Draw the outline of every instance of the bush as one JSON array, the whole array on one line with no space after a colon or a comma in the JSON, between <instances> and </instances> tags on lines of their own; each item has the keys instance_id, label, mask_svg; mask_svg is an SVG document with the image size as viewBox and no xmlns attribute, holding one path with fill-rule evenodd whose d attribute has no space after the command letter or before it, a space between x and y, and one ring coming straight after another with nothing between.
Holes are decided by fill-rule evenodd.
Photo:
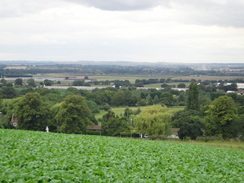
<instances>
[{"instance_id":1,"label":"bush","mask_svg":"<svg viewBox=\"0 0 244 183\"><path fill-rule=\"evenodd\" d=\"M99 131L87 130L86 133L88 135L102 135L103 133Z\"/></svg>"},{"instance_id":2,"label":"bush","mask_svg":"<svg viewBox=\"0 0 244 183\"><path fill-rule=\"evenodd\" d=\"M0 128L5 129L14 129L15 128L12 124L11 126L10 122L7 120L0 122Z\"/></svg>"},{"instance_id":3,"label":"bush","mask_svg":"<svg viewBox=\"0 0 244 183\"><path fill-rule=\"evenodd\" d=\"M153 135L148 137L150 138L148 139L155 140L168 140L168 137L164 135Z\"/></svg>"},{"instance_id":4,"label":"bush","mask_svg":"<svg viewBox=\"0 0 244 183\"><path fill-rule=\"evenodd\" d=\"M99 108L102 110L109 111L107 110L111 109L111 106L109 104L105 103L104 105Z\"/></svg>"},{"instance_id":5,"label":"bush","mask_svg":"<svg viewBox=\"0 0 244 183\"><path fill-rule=\"evenodd\" d=\"M187 141L191 140L191 137L188 136L183 140Z\"/></svg>"}]
</instances>

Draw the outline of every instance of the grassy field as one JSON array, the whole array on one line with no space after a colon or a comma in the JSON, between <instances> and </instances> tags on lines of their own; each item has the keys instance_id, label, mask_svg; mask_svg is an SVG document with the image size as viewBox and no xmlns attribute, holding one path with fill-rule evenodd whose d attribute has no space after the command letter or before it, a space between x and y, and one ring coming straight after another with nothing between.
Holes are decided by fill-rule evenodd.
<instances>
[{"instance_id":1,"label":"grassy field","mask_svg":"<svg viewBox=\"0 0 244 183\"><path fill-rule=\"evenodd\" d=\"M173 77L173 76L168 75L162 76L156 76L140 75L129 75L115 74L111 74L109 75L92 75L88 76L90 80L91 79L95 79L99 81L112 80L129 80L132 84L134 83L136 79L150 79L152 78L165 79ZM85 75L81 75L69 73L50 73L52 74L39 75L33 76L36 77L63 77L61 78L68 77L75 77L79 79L84 79Z\"/></svg>"},{"instance_id":2,"label":"grassy field","mask_svg":"<svg viewBox=\"0 0 244 183\"><path fill-rule=\"evenodd\" d=\"M189 80L193 79L198 80L217 80L215 81L222 80L230 80L239 79L243 79L243 76L181 76L177 77L174 77L170 79L176 79Z\"/></svg>"},{"instance_id":3,"label":"grassy field","mask_svg":"<svg viewBox=\"0 0 244 183\"><path fill-rule=\"evenodd\" d=\"M158 83L154 84L150 84L144 85L144 87L155 88L161 88L161 85L164 83ZM170 83L166 83L171 86L174 85L177 87L178 84L183 83L187 86L191 85L190 84L190 82L174 82Z\"/></svg>"},{"instance_id":4,"label":"grassy field","mask_svg":"<svg viewBox=\"0 0 244 183\"><path fill-rule=\"evenodd\" d=\"M202 182L200 183L211 182L244 182L244 176L243 165L244 161L244 150L237 149L203 146L193 144L177 143L173 142L144 140L125 138L117 138L101 136L75 135L27 131L9 130L0 129L0 152L1 156L0 167L0 182L92 182L132 182L137 183L166 182L177 183Z\"/></svg>"},{"instance_id":5,"label":"grassy field","mask_svg":"<svg viewBox=\"0 0 244 183\"><path fill-rule=\"evenodd\" d=\"M150 79L154 78L161 79L165 79L169 78L173 79L192 80L190 79L201 80L231 80L239 78L239 79L243 79L243 76L194 76L196 75L190 76L179 76L167 75L159 76L141 75L127 75L115 74L111 74L109 75L94 75L88 76L90 80L91 79L97 79L98 81L113 80L129 80L132 84L134 83L136 79ZM36 77L75 77L81 79L82 79L86 76L85 75L81 75L69 73L50 73L52 74L39 75L33 76ZM168 83L171 84L178 84L176 83Z\"/></svg>"},{"instance_id":6,"label":"grassy field","mask_svg":"<svg viewBox=\"0 0 244 183\"><path fill-rule=\"evenodd\" d=\"M112 107L111 109L116 115L120 116L124 114L124 111L126 107ZM184 109L184 107L170 107L172 108L168 108L168 112L173 113ZM102 118L103 115L107 113L106 111L102 110L100 110L100 113L95 114L95 118L98 119ZM140 107L129 107L133 112L137 110L139 108L140 108L142 112L144 109L148 107L149 106L142 106Z\"/></svg>"}]
</instances>

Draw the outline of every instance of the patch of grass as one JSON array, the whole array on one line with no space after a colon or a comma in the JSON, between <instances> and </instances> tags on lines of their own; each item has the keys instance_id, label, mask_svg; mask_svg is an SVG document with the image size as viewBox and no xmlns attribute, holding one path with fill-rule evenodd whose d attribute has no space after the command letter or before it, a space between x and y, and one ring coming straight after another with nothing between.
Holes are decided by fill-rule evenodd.
<instances>
[{"instance_id":1,"label":"patch of grass","mask_svg":"<svg viewBox=\"0 0 244 183\"><path fill-rule=\"evenodd\" d=\"M112 107L111 110L116 114L114 115L123 116L124 114L124 110L127 108L124 106L122 107ZM178 107L172 107L168 108L168 111L166 111L172 114L176 112L180 111L184 109L184 107L180 106L176 106ZM95 117L97 120L102 118L103 115L107 113L106 111L102 110L100 110L100 113L95 114ZM131 109L134 113L138 108L142 109L140 110L142 111L148 107L149 106L139 106L141 107L129 107L129 109Z\"/></svg>"},{"instance_id":2,"label":"patch of grass","mask_svg":"<svg viewBox=\"0 0 244 183\"><path fill-rule=\"evenodd\" d=\"M230 80L239 79L243 79L243 76L176 76L178 77L174 77L171 79L176 79L189 80L194 79L198 81L199 80L217 80L215 81L222 80Z\"/></svg>"}]
</instances>

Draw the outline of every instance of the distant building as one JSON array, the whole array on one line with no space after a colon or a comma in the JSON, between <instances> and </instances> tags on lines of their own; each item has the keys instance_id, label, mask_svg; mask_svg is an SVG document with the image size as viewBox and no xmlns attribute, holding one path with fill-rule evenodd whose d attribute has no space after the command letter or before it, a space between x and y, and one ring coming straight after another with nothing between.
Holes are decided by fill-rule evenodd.
<instances>
[{"instance_id":1,"label":"distant building","mask_svg":"<svg viewBox=\"0 0 244 183\"><path fill-rule=\"evenodd\" d=\"M237 85L237 89L244 89L244 83L236 83ZM226 83L226 85L230 85L234 83Z\"/></svg>"},{"instance_id":2,"label":"distant building","mask_svg":"<svg viewBox=\"0 0 244 183\"><path fill-rule=\"evenodd\" d=\"M91 125L89 126L88 126L87 130L96 131L102 131L102 129L100 125Z\"/></svg>"}]
</instances>

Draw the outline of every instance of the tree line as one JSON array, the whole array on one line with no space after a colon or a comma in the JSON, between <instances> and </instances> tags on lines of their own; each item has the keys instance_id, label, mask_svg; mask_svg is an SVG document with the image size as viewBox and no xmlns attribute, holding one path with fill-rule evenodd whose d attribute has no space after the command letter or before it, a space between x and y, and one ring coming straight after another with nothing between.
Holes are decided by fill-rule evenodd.
<instances>
[{"instance_id":1,"label":"tree line","mask_svg":"<svg viewBox=\"0 0 244 183\"><path fill-rule=\"evenodd\" d=\"M244 74L242 71L238 72L223 70L211 69L213 70L198 70L191 68L193 66L177 65L159 65L161 64L153 65L139 65L135 66L131 65L93 65L71 64L60 64L38 65L27 65L27 69L5 69L5 65L0 65L0 75L7 77L24 77L33 75L37 74L58 73L77 73L87 75L98 75L115 74L119 74L123 75L127 74L134 75L148 75L153 76L164 75L187 76L194 75L198 76L202 75L215 76L243 76ZM241 69L241 67L237 69Z\"/></svg>"},{"instance_id":2,"label":"tree line","mask_svg":"<svg viewBox=\"0 0 244 183\"><path fill-rule=\"evenodd\" d=\"M200 136L214 136L227 139L232 138L243 138L244 100L244 96L232 93L227 95L223 92L207 92L201 89L201 86L194 82L190 84L188 92L181 92L169 89L159 90L154 89L146 90L139 90L114 88L98 89L91 91L78 90L72 87L66 90L61 90L41 88L25 88L21 90L12 86L4 86L0 88L0 93L2 97L0 109L1 109L2 121L1 126L5 128L10 128L10 121L18 120L18 124L17 128L29 130L44 130L45 126L49 126L51 131L57 131L65 133L86 133L87 126L101 123L104 135L117 135L141 133L142 134L147 134L151 136L162 136L169 135L171 127L180 128L178 133L180 138L184 139L188 138L195 139ZM109 109L114 106L128 106L123 116L116 116L114 112ZM179 106L185 106L185 110L172 114L167 112L168 107ZM99 122L95 119L94 114L99 112L102 109L108 111ZM137 106L138 110L135 112L130 111L130 106ZM140 110L140 106L148 106L144 111Z\"/></svg>"}]
</instances>

